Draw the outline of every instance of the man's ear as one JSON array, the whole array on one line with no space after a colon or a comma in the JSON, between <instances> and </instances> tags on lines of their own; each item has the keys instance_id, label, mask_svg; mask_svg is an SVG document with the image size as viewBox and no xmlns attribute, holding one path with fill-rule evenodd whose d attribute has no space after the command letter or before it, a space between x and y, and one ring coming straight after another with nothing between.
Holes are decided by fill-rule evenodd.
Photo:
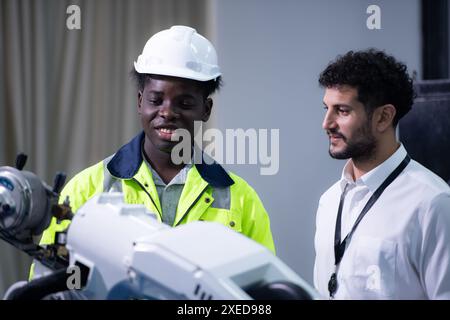
<instances>
[{"instance_id":1,"label":"man's ear","mask_svg":"<svg viewBox=\"0 0 450 320\"><path fill-rule=\"evenodd\" d=\"M139 115L141 113L141 109L143 96L142 90L141 92L139 89L138 93L137 102L137 107Z\"/></svg>"},{"instance_id":2,"label":"man's ear","mask_svg":"<svg viewBox=\"0 0 450 320\"><path fill-rule=\"evenodd\" d=\"M380 133L384 132L392 126L393 128L394 126L393 122L396 114L396 108L391 104L387 104L377 108L374 113L374 118L376 122L375 124L377 131L382 132Z\"/></svg>"},{"instance_id":3,"label":"man's ear","mask_svg":"<svg viewBox=\"0 0 450 320\"><path fill-rule=\"evenodd\" d=\"M213 105L213 101L211 98L207 98L204 103L204 113L202 117L202 121L204 122L208 121L208 120L210 117Z\"/></svg>"}]
</instances>

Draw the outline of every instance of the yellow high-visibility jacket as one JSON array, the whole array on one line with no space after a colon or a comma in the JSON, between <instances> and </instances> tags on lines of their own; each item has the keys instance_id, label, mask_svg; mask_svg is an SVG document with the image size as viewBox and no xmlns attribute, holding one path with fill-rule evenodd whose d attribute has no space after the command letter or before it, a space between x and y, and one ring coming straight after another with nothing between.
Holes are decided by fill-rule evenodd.
<instances>
[{"instance_id":1,"label":"yellow high-visibility jacket","mask_svg":"<svg viewBox=\"0 0 450 320\"><path fill-rule=\"evenodd\" d=\"M174 223L174 227L188 222L200 220L218 222L260 243L275 253L268 214L254 189L244 180L236 175L227 172L217 163L210 164L204 163L192 165L189 171L178 204ZM104 192L116 191L123 192L125 202L132 204L143 204L161 220L161 206L156 188L152 178L152 173L142 156L141 147L144 136L143 132L121 148L112 156L78 173L65 187L61 193L60 202L69 196L70 206L75 213L85 202L95 195ZM69 221L64 221L58 225L54 217L51 224L44 233L41 239L41 245L54 243L55 232L60 232L67 228ZM215 202L214 195L220 195L223 199Z\"/></svg>"}]
</instances>

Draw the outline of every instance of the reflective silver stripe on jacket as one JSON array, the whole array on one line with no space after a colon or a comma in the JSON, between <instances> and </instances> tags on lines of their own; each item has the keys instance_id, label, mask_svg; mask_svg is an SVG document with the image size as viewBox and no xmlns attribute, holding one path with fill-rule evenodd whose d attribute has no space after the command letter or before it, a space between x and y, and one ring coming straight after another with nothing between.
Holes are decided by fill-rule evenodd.
<instances>
[{"instance_id":1,"label":"reflective silver stripe on jacket","mask_svg":"<svg viewBox=\"0 0 450 320\"><path fill-rule=\"evenodd\" d=\"M103 184L103 192L122 192L122 184L121 180L114 177L110 174L108 168L107 170L107 165L112 158L113 158L114 154L103 160L103 173L104 177Z\"/></svg>"},{"instance_id":2,"label":"reflective silver stripe on jacket","mask_svg":"<svg viewBox=\"0 0 450 320\"><path fill-rule=\"evenodd\" d=\"M230 187L226 187L221 187L223 188L217 187L212 187L212 196L214 199L213 203L211 205L212 208L223 209L229 210L231 205ZM207 163L211 163L215 162L215 160L207 154L203 152L203 158ZM195 155L194 158L195 160Z\"/></svg>"},{"instance_id":3,"label":"reflective silver stripe on jacket","mask_svg":"<svg viewBox=\"0 0 450 320\"><path fill-rule=\"evenodd\" d=\"M230 194L230 187L219 188L215 188L213 187L212 193L212 197L215 199L211 205L212 208L224 209L229 210L231 201Z\"/></svg>"}]
</instances>

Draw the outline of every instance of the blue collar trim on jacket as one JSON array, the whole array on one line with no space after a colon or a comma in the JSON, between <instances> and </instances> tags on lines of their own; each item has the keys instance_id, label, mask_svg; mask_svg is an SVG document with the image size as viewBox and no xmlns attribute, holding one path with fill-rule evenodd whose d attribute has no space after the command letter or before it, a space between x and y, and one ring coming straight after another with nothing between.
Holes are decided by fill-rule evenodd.
<instances>
[{"instance_id":1,"label":"blue collar trim on jacket","mask_svg":"<svg viewBox=\"0 0 450 320\"><path fill-rule=\"evenodd\" d=\"M145 132L141 132L128 143L121 147L116 153L107 165L109 172L115 177L123 179L131 179L137 172L143 160L141 149L142 142L145 136ZM202 163L195 165L201 177L213 187L227 187L235 183L220 164L215 163L211 164Z\"/></svg>"}]
</instances>

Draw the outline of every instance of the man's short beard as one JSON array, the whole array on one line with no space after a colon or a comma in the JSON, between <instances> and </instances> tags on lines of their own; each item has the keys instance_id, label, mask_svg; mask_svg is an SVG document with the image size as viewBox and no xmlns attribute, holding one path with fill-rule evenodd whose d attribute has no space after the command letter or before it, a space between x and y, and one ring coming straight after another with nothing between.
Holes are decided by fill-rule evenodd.
<instances>
[{"instance_id":1,"label":"man's short beard","mask_svg":"<svg viewBox=\"0 0 450 320\"><path fill-rule=\"evenodd\" d=\"M348 144L344 150L340 152L336 152L332 153L331 149L329 149L329 153L332 158L337 159L347 159L351 158L358 161L365 160L372 158L375 153L376 148L376 144L375 140L369 139L371 140L359 141L353 144Z\"/></svg>"},{"instance_id":2,"label":"man's short beard","mask_svg":"<svg viewBox=\"0 0 450 320\"><path fill-rule=\"evenodd\" d=\"M356 142L348 141L346 137L342 137L343 140L347 145L345 149L339 152L332 152L330 147L329 149L329 153L332 158L337 159L347 159L351 158L355 161L359 161L371 159L374 155L376 150L377 145L375 137L371 133L368 127L364 127L357 131L355 136L360 137Z\"/></svg>"}]
</instances>

